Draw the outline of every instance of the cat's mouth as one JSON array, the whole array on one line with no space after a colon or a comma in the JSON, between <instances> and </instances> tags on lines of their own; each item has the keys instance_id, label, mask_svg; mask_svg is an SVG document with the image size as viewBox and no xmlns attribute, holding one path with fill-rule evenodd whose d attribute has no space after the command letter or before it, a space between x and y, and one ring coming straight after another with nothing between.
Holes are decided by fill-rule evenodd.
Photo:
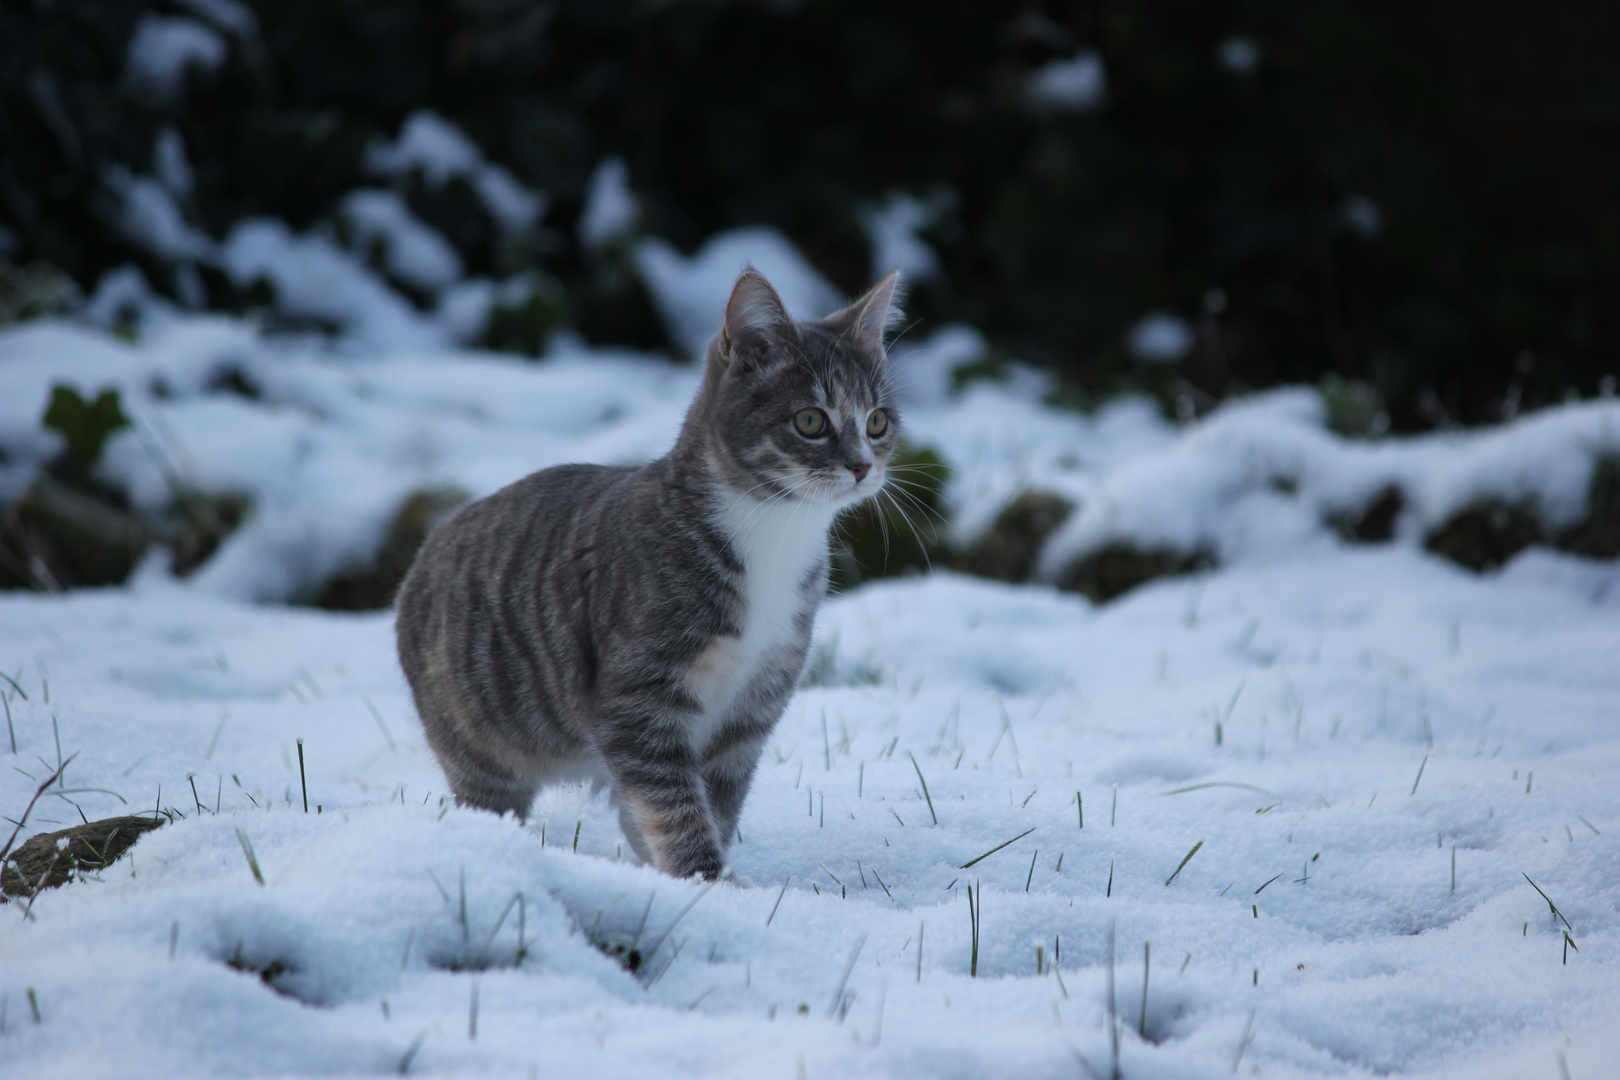
<instances>
[{"instance_id":1,"label":"cat's mouth","mask_svg":"<svg viewBox=\"0 0 1620 1080\"><path fill-rule=\"evenodd\" d=\"M873 495L881 489L885 480L885 472L879 467L874 467L863 476L858 477L850 470L842 470L840 475L832 477L836 490L836 498L844 505L852 505Z\"/></svg>"}]
</instances>

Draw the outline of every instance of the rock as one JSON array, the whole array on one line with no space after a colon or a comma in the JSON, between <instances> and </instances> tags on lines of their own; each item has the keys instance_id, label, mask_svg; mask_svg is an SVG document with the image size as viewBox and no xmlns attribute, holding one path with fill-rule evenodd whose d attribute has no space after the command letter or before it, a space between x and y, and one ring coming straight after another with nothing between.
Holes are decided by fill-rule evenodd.
<instances>
[{"instance_id":1,"label":"rock","mask_svg":"<svg viewBox=\"0 0 1620 1080\"><path fill-rule=\"evenodd\" d=\"M1568 552L1594 558L1609 559L1620 557L1620 454L1603 454L1595 461L1588 491L1586 516L1582 521L1559 536L1556 543L1559 548Z\"/></svg>"},{"instance_id":2,"label":"rock","mask_svg":"<svg viewBox=\"0 0 1620 1080\"><path fill-rule=\"evenodd\" d=\"M1457 511L1424 539L1424 547L1432 552L1478 573L1497 569L1526 548L1545 539L1544 530L1532 506L1522 503L1507 503L1493 498L1469 504Z\"/></svg>"},{"instance_id":3,"label":"rock","mask_svg":"<svg viewBox=\"0 0 1620 1080\"><path fill-rule=\"evenodd\" d=\"M1031 580L1041 547L1075 509L1075 504L1059 495L1034 490L1023 492L1003 509L985 534L955 559L954 566L968 573L1011 582Z\"/></svg>"},{"instance_id":4,"label":"rock","mask_svg":"<svg viewBox=\"0 0 1620 1080\"><path fill-rule=\"evenodd\" d=\"M316 599L316 606L331 610L365 611L387 608L392 604L397 590L429 532L470 498L465 492L454 488L439 488L414 492L405 499L390 524L382 545L371 564L351 570L330 580Z\"/></svg>"},{"instance_id":5,"label":"rock","mask_svg":"<svg viewBox=\"0 0 1620 1080\"><path fill-rule=\"evenodd\" d=\"M1058 581L1059 588L1082 593L1097 603L1107 602L1149 581L1164 577L1193 573L1213 568L1216 563L1212 554L1202 550L1189 553L1169 548L1140 548L1128 542L1116 542L1082 557L1062 572Z\"/></svg>"},{"instance_id":6,"label":"rock","mask_svg":"<svg viewBox=\"0 0 1620 1080\"><path fill-rule=\"evenodd\" d=\"M1391 484L1381 488L1372 501L1360 510L1337 513L1329 516L1327 523L1345 540L1358 543L1384 543L1394 539L1395 524L1405 505L1405 495L1398 486Z\"/></svg>"},{"instance_id":7,"label":"rock","mask_svg":"<svg viewBox=\"0 0 1620 1080\"><path fill-rule=\"evenodd\" d=\"M72 828L34 836L10 853L0 871L0 893L8 897L32 896L41 889L56 887L68 882L76 871L96 872L109 867L131 848L144 833L165 824L167 819L160 816L121 816L96 821Z\"/></svg>"},{"instance_id":8,"label":"rock","mask_svg":"<svg viewBox=\"0 0 1620 1080\"><path fill-rule=\"evenodd\" d=\"M148 545L149 532L139 518L109 494L93 488L69 484L44 473L10 507L0 539L0 588L29 588L52 591L82 586L117 584L126 580Z\"/></svg>"}]
</instances>

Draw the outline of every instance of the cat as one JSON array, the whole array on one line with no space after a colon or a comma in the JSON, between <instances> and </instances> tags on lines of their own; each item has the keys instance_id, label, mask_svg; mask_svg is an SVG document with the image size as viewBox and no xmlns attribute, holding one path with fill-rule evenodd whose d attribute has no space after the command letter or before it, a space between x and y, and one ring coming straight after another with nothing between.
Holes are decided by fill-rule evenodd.
<instances>
[{"instance_id":1,"label":"cat","mask_svg":"<svg viewBox=\"0 0 1620 1080\"><path fill-rule=\"evenodd\" d=\"M848 307L820 321L794 322L768 280L750 267L738 277L704 358L702 383L671 451L643 467L567 465L542 470L463 508L429 536L400 588L396 624L398 653L427 736L460 803L525 817L540 786L577 779L609 787L627 840L640 859L673 876L719 877L761 752L805 668L815 612L828 583L830 529L839 513L881 489L901 431L884 340L899 316L897 270Z\"/></svg>"}]
</instances>

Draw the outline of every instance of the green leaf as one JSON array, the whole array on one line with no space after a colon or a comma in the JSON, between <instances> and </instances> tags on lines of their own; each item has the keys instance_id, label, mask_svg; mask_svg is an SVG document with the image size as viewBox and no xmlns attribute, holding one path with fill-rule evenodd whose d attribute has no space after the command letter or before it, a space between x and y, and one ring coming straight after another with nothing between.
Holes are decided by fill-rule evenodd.
<instances>
[{"instance_id":1,"label":"green leaf","mask_svg":"<svg viewBox=\"0 0 1620 1080\"><path fill-rule=\"evenodd\" d=\"M43 427L60 432L67 441L69 457L82 466L89 467L99 458L109 437L115 432L130 425L130 420L122 409L118 389L105 389L88 405L77 389L65 384L58 384L53 387L51 401L42 419Z\"/></svg>"}]
</instances>

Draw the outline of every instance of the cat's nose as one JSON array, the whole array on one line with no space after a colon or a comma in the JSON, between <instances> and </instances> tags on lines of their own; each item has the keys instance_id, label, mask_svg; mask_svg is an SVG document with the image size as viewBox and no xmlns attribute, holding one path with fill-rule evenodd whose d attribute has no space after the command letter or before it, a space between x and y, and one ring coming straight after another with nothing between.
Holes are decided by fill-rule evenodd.
<instances>
[{"instance_id":1,"label":"cat's nose","mask_svg":"<svg viewBox=\"0 0 1620 1080\"><path fill-rule=\"evenodd\" d=\"M848 465L849 470L853 473L857 484L867 476L871 469L871 463L861 462Z\"/></svg>"}]
</instances>

